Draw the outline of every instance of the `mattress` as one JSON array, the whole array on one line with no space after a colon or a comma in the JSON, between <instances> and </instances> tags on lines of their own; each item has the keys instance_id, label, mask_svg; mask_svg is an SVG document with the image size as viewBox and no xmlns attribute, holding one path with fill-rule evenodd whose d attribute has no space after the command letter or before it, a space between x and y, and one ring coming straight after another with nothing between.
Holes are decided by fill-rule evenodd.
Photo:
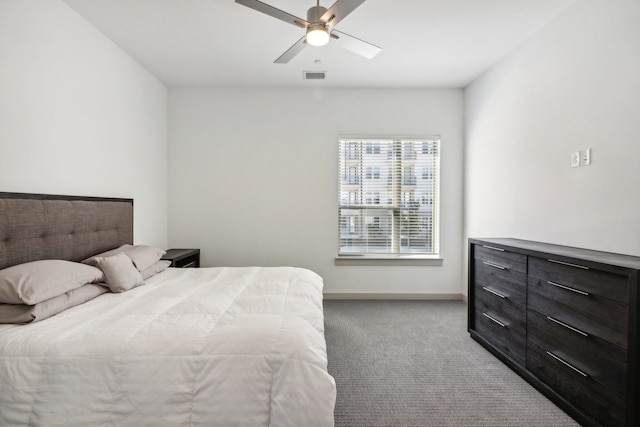
<instances>
[{"instance_id":1,"label":"mattress","mask_svg":"<svg viewBox=\"0 0 640 427\"><path fill-rule=\"evenodd\" d=\"M288 267L266 268L235 268L169 269L147 280L147 284L120 294L108 293L43 321L25 325L0 325L0 425L71 426L332 426L336 392L334 379L328 374L322 303L322 278L309 270Z\"/></svg>"}]
</instances>

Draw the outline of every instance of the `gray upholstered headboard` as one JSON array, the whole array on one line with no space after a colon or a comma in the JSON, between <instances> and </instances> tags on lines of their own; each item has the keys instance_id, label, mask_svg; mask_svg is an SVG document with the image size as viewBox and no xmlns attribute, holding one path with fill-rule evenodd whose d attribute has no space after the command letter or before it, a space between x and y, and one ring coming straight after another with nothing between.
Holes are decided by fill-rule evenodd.
<instances>
[{"instance_id":1,"label":"gray upholstered headboard","mask_svg":"<svg viewBox=\"0 0 640 427\"><path fill-rule=\"evenodd\" d=\"M97 253L114 248L126 243L133 244L133 199L123 199L15 193L0 192L0 269L26 262L43 259L59 259L79 261Z\"/></svg>"}]
</instances>

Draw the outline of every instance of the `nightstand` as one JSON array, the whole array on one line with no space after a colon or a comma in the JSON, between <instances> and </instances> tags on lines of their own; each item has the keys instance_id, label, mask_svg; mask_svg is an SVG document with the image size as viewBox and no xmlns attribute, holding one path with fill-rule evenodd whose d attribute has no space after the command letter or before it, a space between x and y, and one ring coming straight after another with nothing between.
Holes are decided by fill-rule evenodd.
<instances>
[{"instance_id":1,"label":"nightstand","mask_svg":"<svg viewBox=\"0 0 640 427\"><path fill-rule=\"evenodd\" d=\"M170 267L181 268L200 268L200 249L168 249L165 255L160 259L171 261Z\"/></svg>"}]
</instances>

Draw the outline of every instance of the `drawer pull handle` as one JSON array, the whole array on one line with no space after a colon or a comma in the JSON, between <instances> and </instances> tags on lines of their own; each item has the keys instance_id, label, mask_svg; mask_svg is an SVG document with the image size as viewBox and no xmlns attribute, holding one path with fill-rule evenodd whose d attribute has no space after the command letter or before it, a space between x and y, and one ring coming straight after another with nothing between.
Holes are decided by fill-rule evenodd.
<instances>
[{"instance_id":1,"label":"drawer pull handle","mask_svg":"<svg viewBox=\"0 0 640 427\"><path fill-rule=\"evenodd\" d=\"M585 296L591 295L587 292L570 287L556 283L557 282L547 281L547 283L553 286L557 287L574 292Z\"/></svg>"},{"instance_id":2,"label":"drawer pull handle","mask_svg":"<svg viewBox=\"0 0 640 427\"><path fill-rule=\"evenodd\" d=\"M586 378L588 375L579 369L575 367L561 358L552 353L546 350L546 354L570 368L581 375L582 376Z\"/></svg>"},{"instance_id":3,"label":"drawer pull handle","mask_svg":"<svg viewBox=\"0 0 640 427\"><path fill-rule=\"evenodd\" d=\"M503 252L504 252L504 249L491 246L486 245L482 245L482 247L489 249L498 251Z\"/></svg>"},{"instance_id":4,"label":"drawer pull handle","mask_svg":"<svg viewBox=\"0 0 640 427\"><path fill-rule=\"evenodd\" d=\"M483 261L483 264L496 268L503 270L506 270L507 268L503 266L486 261Z\"/></svg>"},{"instance_id":5,"label":"drawer pull handle","mask_svg":"<svg viewBox=\"0 0 640 427\"><path fill-rule=\"evenodd\" d=\"M490 293L503 299L504 299L508 298L506 296L487 287L484 287L483 285L482 289Z\"/></svg>"},{"instance_id":6,"label":"drawer pull handle","mask_svg":"<svg viewBox=\"0 0 640 427\"><path fill-rule=\"evenodd\" d=\"M586 337L590 336L588 334L584 332L565 323L547 315L547 319L553 322L577 333L585 337Z\"/></svg>"},{"instance_id":7,"label":"drawer pull handle","mask_svg":"<svg viewBox=\"0 0 640 427\"><path fill-rule=\"evenodd\" d=\"M507 327L507 325L499 321L493 317L488 314L484 312L482 314L489 319L502 327Z\"/></svg>"},{"instance_id":8,"label":"drawer pull handle","mask_svg":"<svg viewBox=\"0 0 640 427\"><path fill-rule=\"evenodd\" d=\"M589 267L580 265L551 259L548 259L549 262L555 263L572 267L580 268L582 269L589 270Z\"/></svg>"}]
</instances>

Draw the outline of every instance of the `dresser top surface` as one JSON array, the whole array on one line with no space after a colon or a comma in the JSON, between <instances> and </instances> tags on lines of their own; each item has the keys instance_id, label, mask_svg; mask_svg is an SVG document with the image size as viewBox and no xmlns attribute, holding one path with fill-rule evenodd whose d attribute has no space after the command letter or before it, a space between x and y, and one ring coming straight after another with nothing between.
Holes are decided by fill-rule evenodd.
<instances>
[{"instance_id":1,"label":"dresser top surface","mask_svg":"<svg viewBox=\"0 0 640 427\"><path fill-rule=\"evenodd\" d=\"M475 244L492 244L512 251L535 256L544 256L549 254L569 259L583 260L601 264L607 264L630 269L640 270L640 257L573 247L532 241L512 238L470 238L469 242Z\"/></svg>"}]
</instances>

